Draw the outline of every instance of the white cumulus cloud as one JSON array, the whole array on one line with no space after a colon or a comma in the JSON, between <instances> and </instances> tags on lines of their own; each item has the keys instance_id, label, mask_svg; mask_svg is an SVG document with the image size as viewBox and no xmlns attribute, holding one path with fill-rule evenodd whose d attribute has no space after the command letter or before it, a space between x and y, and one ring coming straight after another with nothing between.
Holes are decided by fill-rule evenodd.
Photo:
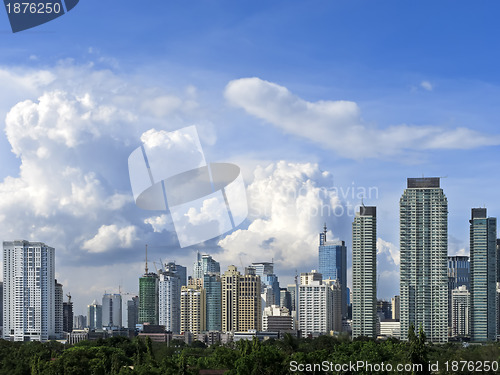
<instances>
[{"instance_id":1,"label":"white cumulus cloud","mask_svg":"<svg viewBox=\"0 0 500 375\"><path fill-rule=\"evenodd\" d=\"M94 237L84 242L82 248L89 251L91 253L99 253L118 248L130 248L137 239L138 233L137 228L131 225L125 226L121 228L114 224L110 225L102 225Z\"/></svg>"},{"instance_id":2,"label":"white cumulus cloud","mask_svg":"<svg viewBox=\"0 0 500 375\"><path fill-rule=\"evenodd\" d=\"M225 96L230 104L242 108L248 113L266 121L282 129L288 133L308 139L336 152L341 156L356 159L379 157L385 157L402 153L411 150L444 149L470 149L482 146L500 145L500 135L488 135L463 127L452 129L436 126L397 125L381 128L364 122L361 117L361 110L356 103L349 101L333 101L329 100L313 102L306 101L290 92L286 87L254 77L234 80L229 82L225 90Z\"/></svg>"},{"instance_id":3,"label":"white cumulus cloud","mask_svg":"<svg viewBox=\"0 0 500 375\"><path fill-rule=\"evenodd\" d=\"M226 263L240 264L240 260L269 261L273 258L279 269L289 269L309 267L317 268L318 235L326 221L334 232L340 219L334 215L334 208L342 206L335 192L328 190L332 185L332 174L321 171L317 164L305 163L293 163L282 161L255 169L253 180L247 188L250 224L247 229L239 229L218 242L225 252L216 256Z\"/></svg>"}]
</instances>

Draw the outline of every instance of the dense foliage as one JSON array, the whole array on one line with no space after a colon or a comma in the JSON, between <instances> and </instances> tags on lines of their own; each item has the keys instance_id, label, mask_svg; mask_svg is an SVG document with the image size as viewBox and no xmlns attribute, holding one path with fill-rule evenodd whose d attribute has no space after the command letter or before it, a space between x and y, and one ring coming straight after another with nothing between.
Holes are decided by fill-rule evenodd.
<instances>
[{"instance_id":1,"label":"dense foliage","mask_svg":"<svg viewBox=\"0 0 500 375\"><path fill-rule=\"evenodd\" d=\"M0 375L46 375L163 374L197 374L203 369L220 369L231 375L274 374L385 374L389 373L440 374L473 373L478 364L500 360L500 344L472 345L465 347L460 344L433 345L426 344L423 332L416 334L412 332L408 343L395 340L377 341L366 339L351 340L348 336L333 337L323 336L313 339L298 339L288 335L283 340L253 341L241 341L227 345L218 345L207 347L198 341L187 347L183 342L174 342L169 345L152 342L148 339L130 339L119 337L103 340L82 342L73 346L65 346L56 342L42 343L35 342L17 343L0 340ZM355 372L347 364L359 364L358 360L373 364L384 364L384 369L357 368ZM397 364L405 364L411 367L411 363L423 365L406 371L396 371ZM497 373L493 368L488 370L481 373ZM336 366L344 365L343 370L335 371ZM388 371L387 365L392 366L392 371ZM429 370L429 363L435 365Z\"/></svg>"}]
</instances>

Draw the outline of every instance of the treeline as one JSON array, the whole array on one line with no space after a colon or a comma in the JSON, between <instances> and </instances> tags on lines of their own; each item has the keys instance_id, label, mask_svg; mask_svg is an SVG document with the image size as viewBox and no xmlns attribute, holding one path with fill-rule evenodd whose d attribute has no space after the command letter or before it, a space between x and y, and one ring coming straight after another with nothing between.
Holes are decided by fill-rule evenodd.
<instances>
[{"instance_id":1,"label":"treeline","mask_svg":"<svg viewBox=\"0 0 500 375\"><path fill-rule=\"evenodd\" d=\"M337 337L323 336L313 339L298 339L288 335L283 340L251 341L241 341L225 345L206 346L199 341L188 346L181 342L171 342L169 346L153 342L149 339L132 339L117 337L95 341L86 341L70 346L54 342L43 343L35 342L18 343L0 340L0 375L68 375L185 374L215 373L202 370L224 370L226 374L250 375L257 374L390 374L394 373L421 374L470 374L478 372L479 365L482 373L499 373L494 364L500 362L500 345L496 343L485 345L471 345L467 347L453 343L438 345L426 344L423 334L413 335L408 343L392 339L381 341L362 339L352 341L346 336ZM407 366L402 370L397 370L399 366Z\"/></svg>"}]
</instances>

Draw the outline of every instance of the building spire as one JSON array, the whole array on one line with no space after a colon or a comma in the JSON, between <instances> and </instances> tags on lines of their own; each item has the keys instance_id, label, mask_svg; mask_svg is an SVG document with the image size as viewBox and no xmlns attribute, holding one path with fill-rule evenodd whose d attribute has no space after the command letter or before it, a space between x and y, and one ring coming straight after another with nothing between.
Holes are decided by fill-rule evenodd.
<instances>
[{"instance_id":1,"label":"building spire","mask_svg":"<svg viewBox=\"0 0 500 375\"><path fill-rule=\"evenodd\" d=\"M145 257L146 255L145 262L145 274L148 274L148 270L147 257L147 250L148 246L146 243L145 248Z\"/></svg>"}]
</instances>

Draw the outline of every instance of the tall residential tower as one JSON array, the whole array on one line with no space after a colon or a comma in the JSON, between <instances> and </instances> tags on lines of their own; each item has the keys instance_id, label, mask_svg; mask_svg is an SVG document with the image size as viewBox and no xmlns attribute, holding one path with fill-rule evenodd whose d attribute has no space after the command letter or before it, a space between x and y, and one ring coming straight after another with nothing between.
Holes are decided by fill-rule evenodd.
<instances>
[{"instance_id":1,"label":"tall residential tower","mask_svg":"<svg viewBox=\"0 0 500 375\"><path fill-rule=\"evenodd\" d=\"M407 186L400 200L400 292L401 336L402 340L407 340L409 327L413 324L417 332L422 327L428 340L432 342L442 343L447 342L448 332L448 288L447 281L448 213L448 206L447 199L440 187L440 178L408 178Z\"/></svg>"},{"instance_id":2,"label":"tall residential tower","mask_svg":"<svg viewBox=\"0 0 500 375\"><path fill-rule=\"evenodd\" d=\"M56 320L55 281L55 249L40 242L30 242L22 240L7 242L3 242L3 279L4 283L3 298L4 314L3 339L17 341L46 341L55 337L56 329L55 324Z\"/></svg>"},{"instance_id":3,"label":"tall residential tower","mask_svg":"<svg viewBox=\"0 0 500 375\"><path fill-rule=\"evenodd\" d=\"M471 211L470 230L470 287L471 309L471 340L477 342L496 341L497 328L496 277L497 279L496 228L496 218L488 218L486 208L473 208Z\"/></svg>"},{"instance_id":4,"label":"tall residential tower","mask_svg":"<svg viewBox=\"0 0 500 375\"><path fill-rule=\"evenodd\" d=\"M352 337L364 336L369 337L376 338L377 332L377 303L376 272L377 268L376 253L376 207L369 207L361 206L359 211L356 215L352 225L353 241L352 245L353 253L352 267L353 277L352 294L353 292L352 307Z\"/></svg>"}]
</instances>

